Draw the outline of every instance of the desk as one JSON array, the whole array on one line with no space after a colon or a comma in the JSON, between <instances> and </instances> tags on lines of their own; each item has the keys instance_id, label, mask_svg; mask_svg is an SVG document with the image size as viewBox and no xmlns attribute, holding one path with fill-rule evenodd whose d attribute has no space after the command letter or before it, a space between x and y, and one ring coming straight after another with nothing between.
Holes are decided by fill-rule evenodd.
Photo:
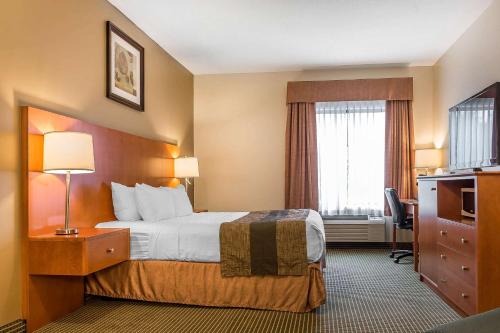
<instances>
[{"instance_id":1,"label":"desk","mask_svg":"<svg viewBox=\"0 0 500 333\"><path fill-rule=\"evenodd\" d=\"M414 264L414 269L417 273L419 270L419 245L418 241L419 229L419 220L418 201L414 199L402 199L400 200L406 207L407 213L413 214L413 242Z\"/></svg>"}]
</instances>

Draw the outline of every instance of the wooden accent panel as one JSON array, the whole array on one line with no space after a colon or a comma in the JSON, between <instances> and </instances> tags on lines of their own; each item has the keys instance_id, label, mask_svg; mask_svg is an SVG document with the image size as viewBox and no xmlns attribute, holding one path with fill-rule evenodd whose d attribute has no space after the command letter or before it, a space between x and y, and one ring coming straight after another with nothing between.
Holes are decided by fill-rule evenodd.
<instances>
[{"instance_id":1,"label":"wooden accent panel","mask_svg":"<svg viewBox=\"0 0 500 333\"><path fill-rule=\"evenodd\" d=\"M29 134L28 139L28 154L29 152L28 161L29 165L28 166L28 170L35 172L43 172L43 163L44 141L44 136L40 134Z\"/></svg>"},{"instance_id":2,"label":"wooden accent panel","mask_svg":"<svg viewBox=\"0 0 500 333\"><path fill-rule=\"evenodd\" d=\"M28 173L27 205L29 217L29 233L40 231L50 231L64 224L65 183L62 175L41 174L43 151L43 134L50 131L79 131L93 135L96 173L72 176L71 202L71 226L91 227L100 222L114 220L110 186L112 181L131 186L142 182L155 186L175 186L179 183L174 177L174 166L173 159L179 154L177 146L141 137L88 123L80 120L26 106L22 111L26 115L22 118L28 133L26 137L27 156L22 157L27 159Z\"/></svg>"}]
</instances>

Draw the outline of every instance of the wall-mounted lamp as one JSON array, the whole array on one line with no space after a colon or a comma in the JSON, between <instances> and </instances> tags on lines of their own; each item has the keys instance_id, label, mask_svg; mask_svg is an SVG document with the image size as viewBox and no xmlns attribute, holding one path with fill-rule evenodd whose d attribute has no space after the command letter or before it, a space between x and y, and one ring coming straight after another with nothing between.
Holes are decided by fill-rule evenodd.
<instances>
[{"instance_id":1,"label":"wall-mounted lamp","mask_svg":"<svg viewBox=\"0 0 500 333\"><path fill-rule=\"evenodd\" d=\"M198 161L196 157L182 157L174 160L174 172L176 178L185 178L185 184L186 192L188 189L188 184L192 184L191 183L188 178L199 177Z\"/></svg>"},{"instance_id":2,"label":"wall-mounted lamp","mask_svg":"<svg viewBox=\"0 0 500 333\"><path fill-rule=\"evenodd\" d=\"M95 172L92 135L78 132L49 132L44 135L44 145L43 168L44 173L61 174L66 174L66 197L65 220L64 228L56 229L56 235L61 235L78 234L78 228L69 228L70 218L70 190L71 174L91 173Z\"/></svg>"}]
</instances>

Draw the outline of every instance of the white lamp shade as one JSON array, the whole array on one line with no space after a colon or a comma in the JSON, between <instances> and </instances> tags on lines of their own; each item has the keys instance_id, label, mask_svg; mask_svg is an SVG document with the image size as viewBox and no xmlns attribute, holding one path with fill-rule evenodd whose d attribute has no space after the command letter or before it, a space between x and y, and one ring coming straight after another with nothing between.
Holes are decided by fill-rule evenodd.
<instances>
[{"instance_id":1,"label":"white lamp shade","mask_svg":"<svg viewBox=\"0 0 500 333\"><path fill-rule=\"evenodd\" d=\"M174 164L174 170L176 178L182 178L199 177L198 162L197 157L184 157L175 159Z\"/></svg>"},{"instance_id":2,"label":"white lamp shade","mask_svg":"<svg viewBox=\"0 0 500 333\"><path fill-rule=\"evenodd\" d=\"M73 174L84 173L90 173L95 172L93 148L93 140L91 134L76 132L49 132L44 135L44 145L43 168L44 172L48 173L63 174L69 172Z\"/></svg>"},{"instance_id":3,"label":"white lamp shade","mask_svg":"<svg viewBox=\"0 0 500 333\"><path fill-rule=\"evenodd\" d=\"M437 168L441 167L442 161L442 155L440 149L417 149L415 153L415 168Z\"/></svg>"}]
</instances>

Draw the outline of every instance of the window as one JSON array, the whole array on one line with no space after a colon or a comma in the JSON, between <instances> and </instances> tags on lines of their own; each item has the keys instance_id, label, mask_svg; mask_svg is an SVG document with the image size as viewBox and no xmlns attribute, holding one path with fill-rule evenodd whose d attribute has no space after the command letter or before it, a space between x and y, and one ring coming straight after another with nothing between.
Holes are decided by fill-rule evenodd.
<instances>
[{"instance_id":1,"label":"window","mask_svg":"<svg viewBox=\"0 0 500 333\"><path fill-rule=\"evenodd\" d=\"M316 104L318 155L319 209L322 216L347 215L369 215L382 216L384 204L384 167L385 133L385 101L350 101L348 102L321 102Z\"/></svg>"}]
</instances>

